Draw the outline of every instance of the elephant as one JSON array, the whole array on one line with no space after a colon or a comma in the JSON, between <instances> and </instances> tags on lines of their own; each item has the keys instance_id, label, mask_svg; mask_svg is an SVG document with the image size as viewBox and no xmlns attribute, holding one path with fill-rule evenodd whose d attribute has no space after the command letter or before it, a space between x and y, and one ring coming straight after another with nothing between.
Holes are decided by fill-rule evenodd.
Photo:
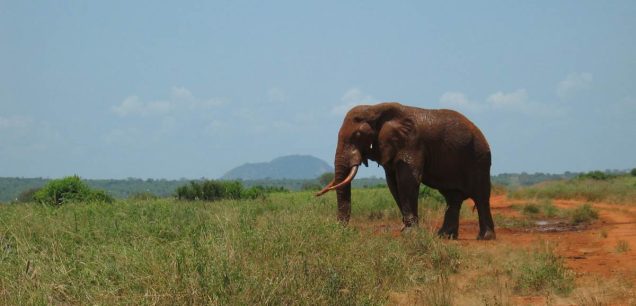
<instances>
[{"instance_id":1,"label":"elephant","mask_svg":"<svg viewBox=\"0 0 636 306\"><path fill-rule=\"evenodd\" d=\"M388 187L401 212L403 224L402 230L418 226L418 202L419 188L421 183L437 190L442 194L447 204L443 223L438 230L438 235L452 239L458 239L459 221L459 213L463 201L470 198L475 202L479 220L479 229L478 240L491 240L496 238L494 224L490 209L490 199L491 185L490 179L491 153L488 142L478 127L459 112L446 109L426 109L408 106L395 102L387 102L374 105L359 105L352 108L346 115L339 131L334 163L335 174L334 179L315 195L320 196L331 190L336 190L338 211L336 219L345 225L349 222L351 211L351 183L361 164L368 166L368 160L376 162L384 168Z\"/></svg>"}]
</instances>

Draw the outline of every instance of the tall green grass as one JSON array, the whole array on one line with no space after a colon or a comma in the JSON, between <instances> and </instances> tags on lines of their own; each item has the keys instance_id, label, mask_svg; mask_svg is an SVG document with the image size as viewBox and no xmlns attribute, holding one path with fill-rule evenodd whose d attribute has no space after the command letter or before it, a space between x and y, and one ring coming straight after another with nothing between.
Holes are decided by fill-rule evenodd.
<instances>
[{"instance_id":1,"label":"tall green grass","mask_svg":"<svg viewBox=\"0 0 636 306\"><path fill-rule=\"evenodd\" d=\"M601 180L586 178L546 182L531 186L516 189L509 192L509 197L514 198L564 199L575 199L594 202L606 202L626 204L636 204L636 177L632 176L620 176Z\"/></svg>"},{"instance_id":2,"label":"tall green grass","mask_svg":"<svg viewBox=\"0 0 636 306\"><path fill-rule=\"evenodd\" d=\"M388 235L375 235L358 229L354 226L342 227L335 220L335 196L316 198L310 193L271 194L268 199L244 200L226 200L215 202L183 202L168 200L123 201L112 203L71 203L57 208L37 204L0 206L0 304L323 304L340 305L385 303L389 292L405 290L461 270L461 253L456 244L440 241L425 229L395 238ZM396 207L386 189L354 191L353 222L358 218L366 218L373 211L397 211ZM384 218L395 218L388 212Z\"/></svg>"}]
</instances>

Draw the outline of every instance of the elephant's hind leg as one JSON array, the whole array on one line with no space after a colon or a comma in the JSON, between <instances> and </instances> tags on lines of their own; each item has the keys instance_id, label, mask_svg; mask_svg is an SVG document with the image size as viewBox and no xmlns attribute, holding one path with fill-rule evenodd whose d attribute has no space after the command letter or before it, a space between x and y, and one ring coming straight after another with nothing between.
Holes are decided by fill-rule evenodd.
<instances>
[{"instance_id":1,"label":"elephant's hind leg","mask_svg":"<svg viewBox=\"0 0 636 306\"><path fill-rule=\"evenodd\" d=\"M443 224L438 231L438 235L445 238L456 239L458 238L459 220L459 215L462 203L466 198L462 192L454 190L443 190L445 191L440 191L444 197L447 203L447 206L444 218Z\"/></svg>"},{"instance_id":2,"label":"elephant's hind leg","mask_svg":"<svg viewBox=\"0 0 636 306\"><path fill-rule=\"evenodd\" d=\"M496 239L494 227L494 223L492 217L490 208L489 195L487 196L473 198L478 212L479 224L480 230L476 240L492 240Z\"/></svg>"}]
</instances>

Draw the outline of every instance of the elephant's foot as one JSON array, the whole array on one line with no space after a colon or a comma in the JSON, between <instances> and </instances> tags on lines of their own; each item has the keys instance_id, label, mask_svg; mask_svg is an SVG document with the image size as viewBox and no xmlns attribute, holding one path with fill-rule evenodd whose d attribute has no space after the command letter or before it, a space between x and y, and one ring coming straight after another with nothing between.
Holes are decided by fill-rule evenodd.
<instances>
[{"instance_id":1,"label":"elephant's foot","mask_svg":"<svg viewBox=\"0 0 636 306\"><path fill-rule=\"evenodd\" d=\"M414 227L418 227L419 219L418 217L413 215L410 215L406 217L403 217L403 225L402 230L406 229L404 228Z\"/></svg>"},{"instance_id":2,"label":"elephant's foot","mask_svg":"<svg viewBox=\"0 0 636 306\"><path fill-rule=\"evenodd\" d=\"M350 218L348 217L350 216L344 216L338 215L337 220L341 225L346 226L347 226L348 223Z\"/></svg>"},{"instance_id":3,"label":"elephant's foot","mask_svg":"<svg viewBox=\"0 0 636 306\"><path fill-rule=\"evenodd\" d=\"M451 229L447 228L440 228L437 233L440 238L451 239L455 240L458 239L458 228Z\"/></svg>"},{"instance_id":4,"label":"elephant's foot","mask_svg":"<svg viewBox=\"0 0 636 306\"><path fill-rule=\"evenodd\" d=\"M414 224L409 226L403 225L400 231L402 235L407 235L416 233L419 231L419 227L416 222L416 224Z\"/></svg>"},{"instance_id":5,"label":"elephant's foot","mask_svg":"<svg viewBox=\"0 0 636 306\"><path fill-rule=\"evenodd\" d=\"M496 235L493 229L488 229L484 231L480 231L480 232L477 237L477 240L494 240L496 239Z\"/></svg>"}]
</instances>

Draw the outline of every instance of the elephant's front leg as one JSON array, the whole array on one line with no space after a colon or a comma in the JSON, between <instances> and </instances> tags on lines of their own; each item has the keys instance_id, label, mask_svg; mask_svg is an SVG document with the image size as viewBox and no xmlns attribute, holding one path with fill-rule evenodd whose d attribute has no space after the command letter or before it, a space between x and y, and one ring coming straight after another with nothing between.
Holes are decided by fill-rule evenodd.
<instances>
[{"instance_id":1,"label":"elephant's front leg","mask_svg":"<svg viewBox=\"0 0 636 306\"><path fill-rule=\"evenodd\" d=\"M420 183L417 175L413 168L404 162L398 162L395 173L397 189L398 202L403 218L404 228L413 227L417 227L419 222L418 211L418 201L419 185Z\"/></svg>"}]
</instances>

